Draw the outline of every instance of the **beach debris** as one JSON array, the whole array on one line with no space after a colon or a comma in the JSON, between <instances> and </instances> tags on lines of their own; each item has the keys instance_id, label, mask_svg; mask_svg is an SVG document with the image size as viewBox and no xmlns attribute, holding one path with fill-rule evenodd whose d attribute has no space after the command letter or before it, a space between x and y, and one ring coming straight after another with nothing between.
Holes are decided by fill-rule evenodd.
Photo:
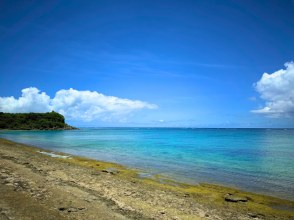
<instances>
[{"instance_id":1,"label":"beach debris","mask_svg":"<svg viewBox=\"0 0 294 220\"><path fill-rule=\"evenodd\" d=\"M120 173L118 172L120 171L115 168L106 168L108 169L103 169L102 172L108 173L114 175Z\"/></svg>"},{"instance_id":2,"label":"beach debris","mask_svg":"<svg viewBox=\"0 0 294 220\"><path fill-rule=\"evenodd\" d=\"M225 201L230 202L248 202L248 197L246 197L236 196L230 193L228 193L225 197Z\"/></svg>"},{"instance_id":3,"label":"beach debris","mask_svg":"<svg viewBox=\"0 0 294 220\"><path fill-rule=\"evenodd\" d=\"M70 156L55 154L57 153L52 153L41 151L36 151L39 153L53 157L58 158L69 159L70 157Z\"/></svg>"}]
</instances>

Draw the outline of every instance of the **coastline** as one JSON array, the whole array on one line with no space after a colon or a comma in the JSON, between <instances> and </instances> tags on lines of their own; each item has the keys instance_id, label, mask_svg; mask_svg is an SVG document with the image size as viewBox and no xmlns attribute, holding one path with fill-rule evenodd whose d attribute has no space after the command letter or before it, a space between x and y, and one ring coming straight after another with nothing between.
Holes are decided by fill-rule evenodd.
<instances>
[{"instance_id":1,"label":"coastline","mask_svg":"<svg viewBox=\"0 0 294 220\"><path fill-rule=\"evenodd\" d=\"M5 196L0 201L0 220L18 216L23 215L31 215L35 212L21 212L17 204L10 202L17 197L21 197L20 201L32 201L32 206L26 208L33 209L38 208L44 210L43 218L48 219L50 215L56 217L53 219L294 219L294 201L290 201L243 191L228 187L203 183L198 185L192 185L180 183L158 176L154 178L142 177L136 170L130 169L118 164L99 161L46 150L9 141L4 139L0 139L0 178L1 191ZM24 203L18 205L24 206Z\"/></svg>"}]
</instances>

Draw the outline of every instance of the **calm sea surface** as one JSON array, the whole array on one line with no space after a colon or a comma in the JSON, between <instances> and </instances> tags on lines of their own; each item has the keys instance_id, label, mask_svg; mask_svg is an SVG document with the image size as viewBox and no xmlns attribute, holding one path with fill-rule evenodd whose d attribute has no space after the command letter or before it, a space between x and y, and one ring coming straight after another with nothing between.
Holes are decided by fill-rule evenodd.
<instances>
[{"instance_id":1,"label":"calm sea surface","mask_svg":"<svg viewBox=\"0 0 294 220\"><path fill-rule=\"evenodd\" d=\"M46 149L84 156L100 160L119 163L132 168L138 168L151 175L160 174L181 182L194 183L205 182L237 187L237 188L294 200L294 130L262 129L200 129L154 128L87 128L79 130L71 131L0 131L0 137Z\"/></svg>"}]
</instances>

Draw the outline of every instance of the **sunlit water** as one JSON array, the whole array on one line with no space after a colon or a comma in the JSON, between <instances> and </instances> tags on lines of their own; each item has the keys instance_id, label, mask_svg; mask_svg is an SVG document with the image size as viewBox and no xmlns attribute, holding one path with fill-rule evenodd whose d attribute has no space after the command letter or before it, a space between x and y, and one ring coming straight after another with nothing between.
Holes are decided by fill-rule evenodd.
<instances>
[{"instance_id":1,"label":"sunlit water","mask_svg":"<svg viewBox=\"0 0 294 220\"><path fill-rule=\"evenodd\" d=\"M119 163L132 168L138 168L145 172L152 174L160 174L181 182L193 183L205 182L237 187L237 188L294 200L294 130L262 129L183 129L161 128L89 128L73 131L0 131L0 137L50 150L63 152L101 160Z\"/></svg>"}]
</instances>

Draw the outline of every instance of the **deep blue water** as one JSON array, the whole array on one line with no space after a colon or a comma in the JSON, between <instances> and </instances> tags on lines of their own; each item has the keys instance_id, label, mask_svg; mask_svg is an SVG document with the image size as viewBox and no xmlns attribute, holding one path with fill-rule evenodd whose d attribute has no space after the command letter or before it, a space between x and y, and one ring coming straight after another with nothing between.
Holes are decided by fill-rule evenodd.
<instances>
[{"instance_id":1,"label":"deep blue water","mask_svg":"<svg viewBox=\"0 0 294 220\"><path fill-rule=\"evenodd\" d=\"M294 200L294 130L270 129L190 129L168 128L88 128L74 131L0 131L0 137L46 149L84 156L100 160L119 163L132 168L138 168L150 174L161 174L181 182L194 183L205 182L237 187L237 188Z\"/></svg>"}]
</instances>

